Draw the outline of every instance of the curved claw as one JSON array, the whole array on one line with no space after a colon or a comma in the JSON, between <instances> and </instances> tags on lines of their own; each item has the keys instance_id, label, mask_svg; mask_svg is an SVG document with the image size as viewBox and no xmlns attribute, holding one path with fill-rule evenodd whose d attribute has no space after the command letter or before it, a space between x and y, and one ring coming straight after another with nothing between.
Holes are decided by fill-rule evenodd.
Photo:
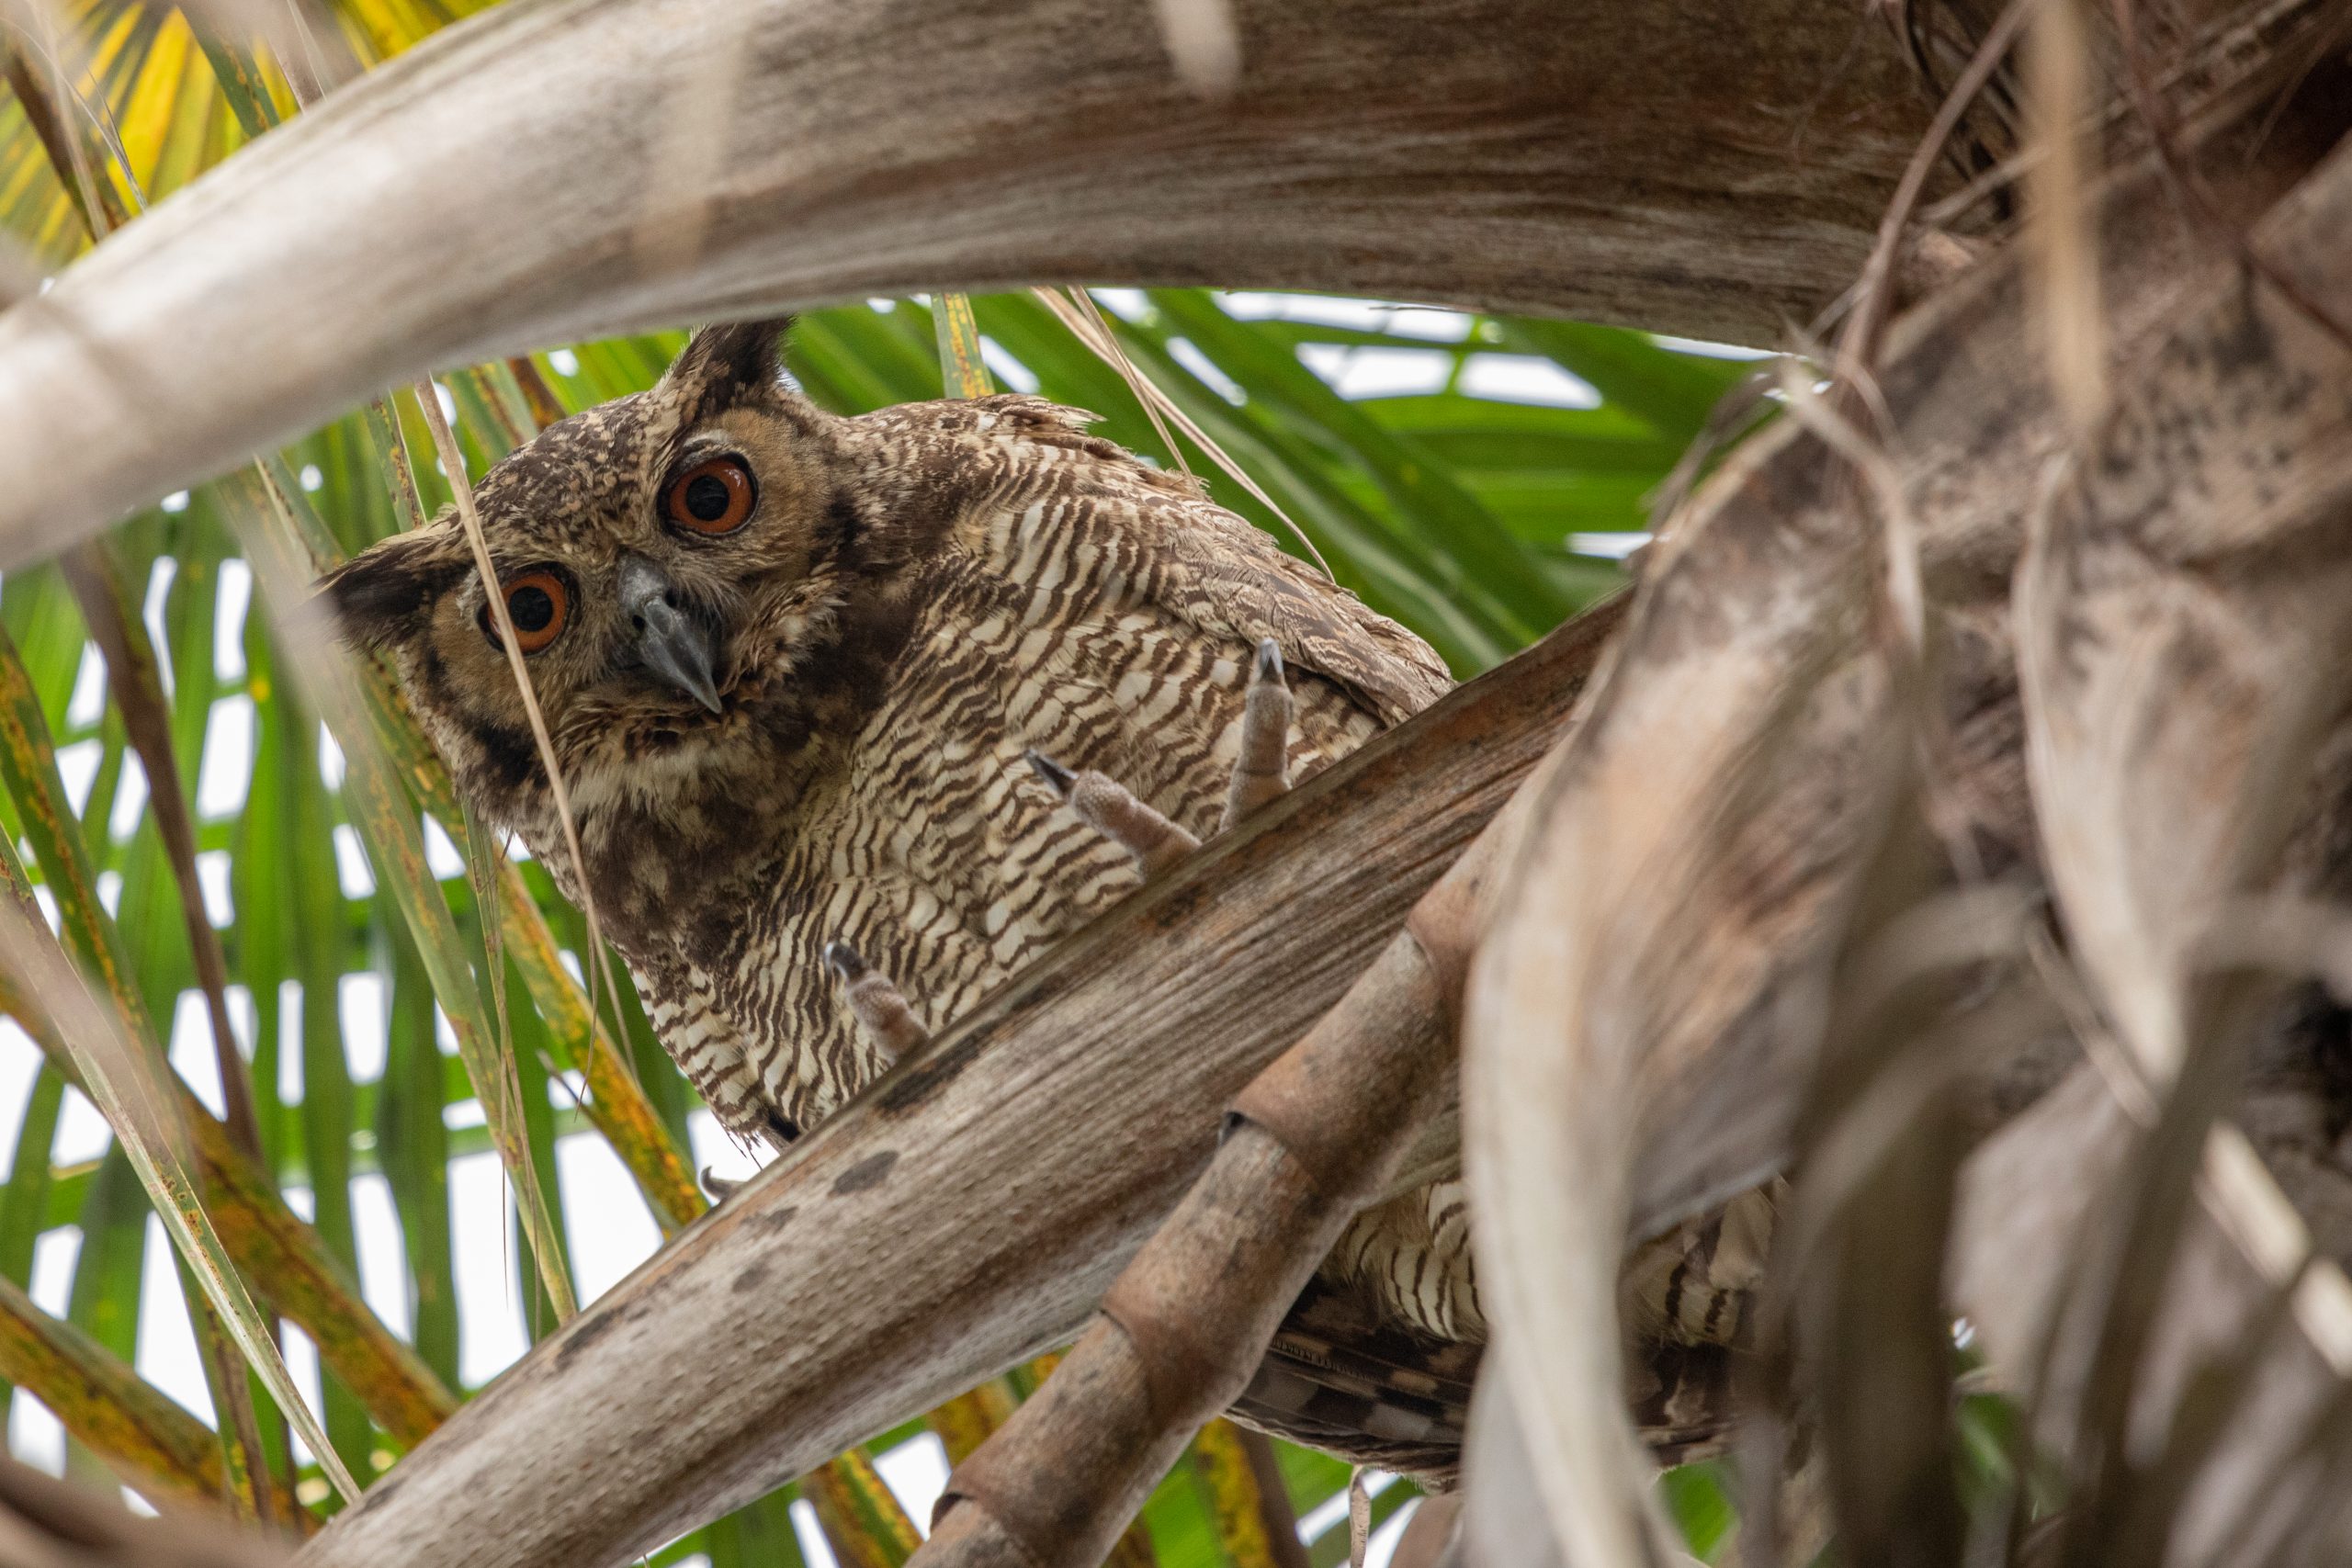
<instances>
[{"instance_id":1,"label":"curved claw","mask_svg":"<svg viewBox=\"0 0 2352 1568\"><path fill-rule=\"evenodd\" d=\"M1032 748L1024 750L1024 760L1040 779L1064 799L1069 798L1079 776L1037 749Z\"/></svg>"}]
</instances>

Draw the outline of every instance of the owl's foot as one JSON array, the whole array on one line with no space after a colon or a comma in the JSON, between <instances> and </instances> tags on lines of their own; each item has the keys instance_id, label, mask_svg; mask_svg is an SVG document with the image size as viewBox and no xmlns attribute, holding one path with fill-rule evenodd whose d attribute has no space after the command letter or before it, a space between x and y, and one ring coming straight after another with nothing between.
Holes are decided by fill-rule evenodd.
<instances>
[{"instance_id":1,"label":"owl's foot","mask_svg":"<svg viewBox=\"0 0 2352 1568\"><path fill-rule=\"evenodd\" d=\"M1034 772L1088 824L1131 853L1147 878L1172 867L1199 848L1200 840L1102 773L1091 770L1074 772L1033 748L1023 754Z\"/></svg>"},{"instance_id":2,"label":"owl's foot","mask_svg":"<svg viewBox=\"0 0 2352 1568\"><path fill-rule=\"evenodd\" d=\"M857 950L846 942L837 941L827 943L823 956L842 987L845 999L861 1030L888 1063L896 1063L928 1042L929 1032L919 1022L902 993L885 975L868 965Z\"/></svg>"},{"instance_id":3,"label":"owl's foot","mask_svg":"<svg viewBox=\"0 0 2352 1568\"><path fill-rule=\"evenodd\" d=\"M1239 750L1232 772L1220 832L1229 830L1254 811L1289 790L1288 756L1295 706L1278 645L1270 637L1259 643L1251 682L1246 697Z\"/></svg>"},{"instance_id":4,"label":"owl's foot","mask_svg":"<svg viewBox=\"0 0 2352 1568\"><path fill-rule=\"evenodd\" d=\"M1072 771L1033 748L1024 754L1032 769L1088 824L1132 854L1147 879L1170 868L1199 848L1201 840L1104 774L1092 770ZM1219 831L1228 830L1250 813L1288 790L1288 752L1295 705L1277 644L1268 638L1260 643L1242 721L1239 750L1231 775Z\"/></svg>"}]
</instances>

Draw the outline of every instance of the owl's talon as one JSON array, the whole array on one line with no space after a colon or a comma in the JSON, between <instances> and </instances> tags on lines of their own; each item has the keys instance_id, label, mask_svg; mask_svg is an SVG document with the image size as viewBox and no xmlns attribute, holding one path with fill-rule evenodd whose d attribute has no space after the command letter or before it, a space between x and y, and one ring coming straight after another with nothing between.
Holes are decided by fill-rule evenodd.
<instances>
[{"instance_id":1,"label":"owl's talon","mask_svg":"<svg viewBox=\"0 0 2352 1568\"><path fill-rule=\"evenodd\" d=\"M1268 637L1259 642L1251 683L1246 696L1239 749L1231 774L1220 831L1228 830L1251 812L1289 790L1288 754L1295 703L1285 681L1283 663L1277 642Z\"/></svg>"},{"instance_id":2,"label":"owl's talon","mask_svg":"<svg viewBox=\"0 0 2352 1568\"><path fill-rule=\"evenodd\" d=\"M852 944L838 940L826 943L822 956L842 987L846 1001L863 1031L887 1062L895 1063L927 1043L930 1037L898 988L887 976L873 969Z\"/></svg>"},{"instance_id":3,"label":"owl's talon","mask_svg":"<svg viewBox=\"0 0 2352 1568\"><path fill-rule=\"evenodd\" d=\"M746 1179L730 1178L719 1176L713 1168L706 1166L699 1171L699 1181L705 1192L714 1203L722 1202L743 1186Z\"/></svg>"},{"instance_id":4,"label":"owl's talon","mask_svg":"<svg viewBox=\"0 0 2352 1568\"><path fill-rule=\"evenodd\" d=\"M1033 748L1024 754L1032 769L1088 824L1131 853L1148 878L1173 866L1200 847L1198 838L1101 773L1091 770L1075 773Z\"/></svg>"},{"instance_id":5,"label":"owl's talon","mask_svg":"<svg viewBox=\"0 0 2352 1568\"><path fill-rule=\"evenodd\" d=\"M1069 800L1077 781L1077 775L1038 750L1032 748L1024 751L1024 759L1035 773L1064 800Z\"/></svg>"}]
</instances>

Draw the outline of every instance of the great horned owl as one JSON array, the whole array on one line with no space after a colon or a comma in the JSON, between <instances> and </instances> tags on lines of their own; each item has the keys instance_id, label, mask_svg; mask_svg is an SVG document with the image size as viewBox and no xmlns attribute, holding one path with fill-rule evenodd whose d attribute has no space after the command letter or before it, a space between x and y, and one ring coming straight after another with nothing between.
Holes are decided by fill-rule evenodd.
<instances>
[{"instance_id":1,"label":"great horned owl","mask_svg":"<svg viewBox=\"0 0 2352 1568\"><path fill-rule=\"evenodd\" d=\"M1451 685L1436 653L1172 476L1085 432L1090 416L1023 395L910 405L850 419L825 412L787 386L778 360L781 321L703 331L654 389L562 420L489 470L475 492L490 550L569 788L586 867L575 869L468 543L452 518L379 543L326 583L350 637L388 652L467 798L489 823L516 830L570 897L591 895L664 1044L731 1133L785 1146L888 1066L840 1002L821 953L846 941L939 1027L1136 883L1129 856L1083 823L1024 756L1102 773L1195 835L1214 830L1240 741L1245 696L1261 645L1271 639L1294 683L1291 770L1309 773L1430 704ZM1294 1375L1258 1390L1269 1423L1351 1452L1443 1468L1458 1410L1398 1412L1386 1374L1403 1368L1424 1394L1464 1392L1478 1335L1459 1191L1446 1183L1360 1220L1294 1327Z\"/></svg>"}]
</instances>

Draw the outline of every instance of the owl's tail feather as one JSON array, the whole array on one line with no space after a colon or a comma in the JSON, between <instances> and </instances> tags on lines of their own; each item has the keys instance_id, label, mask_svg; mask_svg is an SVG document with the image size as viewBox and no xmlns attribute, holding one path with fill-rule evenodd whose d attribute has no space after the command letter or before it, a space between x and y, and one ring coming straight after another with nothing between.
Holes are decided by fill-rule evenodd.
<instances>
[{"instance_id":1,"label":"owl's tail feather","mask_svg":"<svg viewBox=\"0 0 2352 1568\"><path fill-rule=\"evenodd\" d=\"M1246 1425L1363 1464L1408 1475L1429 1491L1450 1491L1457 1482L1471 1393L1486 1352L1483 1344L1436 1338L1400 1325L1365 1292L1317 1278L1303 1292L1271 1344L1265 1359L1229 1415ZM1626 1362L1626 1405L1640 1439L1662 1466L1687 1463L1723 1451L1733 1431L1742 1350L1724 1345L1644 1337L1629 1348Z\"/></svg>"},{"instance_id":2,"label":"owl's tail feather","mask_svg":"<svg viewBox=\"0 0 2352 1568\"><path fill-rule=\"evenodd\" d=\"M1228 1412L1235 1419L1270 1433L1378 1468L1408 1474L1432 1490L1450 1490L1456 1476L1472 1388L1485 1350L1483 1345L1434 1339L1396 1324L1362 1292L1317 1278L1310 1281L1285 1318L1246 1392Z\"/></svg>"}]
</instances>

